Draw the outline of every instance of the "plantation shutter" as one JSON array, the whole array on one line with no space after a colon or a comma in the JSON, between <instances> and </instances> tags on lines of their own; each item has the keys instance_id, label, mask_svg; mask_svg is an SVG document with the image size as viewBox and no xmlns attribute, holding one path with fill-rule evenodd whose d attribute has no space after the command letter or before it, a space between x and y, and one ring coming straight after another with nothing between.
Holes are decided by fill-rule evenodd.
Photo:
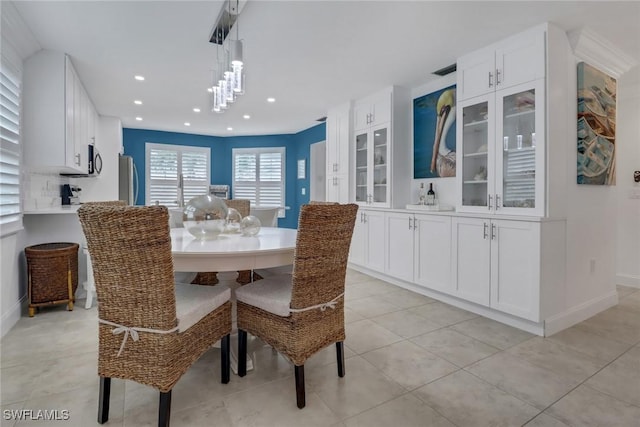
<instances>
[{"instance_id":1,"label":"plantation shutter","mask_svg":"<svg viewBox=\"0 0 640 427\"><path fill-rule=\"evenodd\" d=\"M3 56L0 71L0 202L0 228L1 235L9 234L22 228L22 216L20 202L20 127L21 82L18 74L11 71Z\"/></svg>"},{"instance_id":2,"label":"plantation shutter","mask_svg":"<svg viewBox=\"0 0 640 427\"><path fill-rule=\"evenodd\" d=\"M147 157L147 175L146 204L151 205L157 203L171 207L179 206L179 187L181 174L182 179L184 198L184 204L194 197L208 193L210 178L210 148L146 143Z\"/></svg>"},{"instance_id":3,"label":"plantation shutter","mask_svg":"<svg viewBox=\"0 0 640 427\"><path fill-rule=\"evenodd\" d=\"M284 159L285 149L281 147L273 148L233 149L233 198L250 199L252 206L261 207L281 207L285 205Z\"/></svg>"}]
</instances>

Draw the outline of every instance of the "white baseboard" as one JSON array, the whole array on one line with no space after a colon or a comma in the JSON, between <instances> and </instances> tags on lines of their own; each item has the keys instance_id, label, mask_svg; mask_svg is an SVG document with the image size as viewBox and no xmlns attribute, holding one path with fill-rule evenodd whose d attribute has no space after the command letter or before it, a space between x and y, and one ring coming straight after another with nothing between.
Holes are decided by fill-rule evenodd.
<instances>
[{"instance_id":1,"label":"white baseboard","mask_svg":"<svg viewBox=\"0 0 640 427\"><path fill-rule=\"evenodd\" d=\"M524 319L518 318L508 314L500 312L496 310L470 302L430 289L389 276L354 264L349 263L349 268L363 273L403 288L437 300L461 309L466 310L479 315L540 336L544 336L544 323L537 323Z\"/></svg>"},{"instance_id":2,"label":"white baseboard","mask_svg":"<svg viewBox=\"0 0 640 427\"><path fill-rule=\"evenodd\" d=\"M618 304L618 298L617 291L614 290L608 294L589 300L562 313L552 316L545 321L545 336L549 336L574 325L591 317L600 312Z\"/></svg>"},{"instance_id":3,"label":"white baseboard","mask_svg":"<svg viewBox=\"0 0 640 427\"><path fill-rule=\"evenodd\" d=\"M25 295L12 306L7 312L3 314L0 320L1 329L1 333L0 337L4 337L12 328L18 321L21 316L22 307L26 300L27 296Z\"/></svg>"},{"instance_id":4,"label":"white baseboard","mask_svg":"<svg viewBox=\"0 0 640 427\"><path fill-rule=\"evenodd\" d=\"M640 276L629 275L621 274L617 274L616 277L616 284L621 285L637 288L640 288Z\"/></svg>"}]
</instances>

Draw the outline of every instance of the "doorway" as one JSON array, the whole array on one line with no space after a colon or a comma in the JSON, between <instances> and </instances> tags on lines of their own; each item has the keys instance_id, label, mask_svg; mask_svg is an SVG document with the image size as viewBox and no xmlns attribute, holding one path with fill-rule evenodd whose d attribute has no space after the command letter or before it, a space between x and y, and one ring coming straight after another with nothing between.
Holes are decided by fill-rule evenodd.
<instances>
[{"instance_id":1,"label":"doorway","mask_svg":"<svg viewBox=\"0 0 640 427\"><path fill-rule=\"evenodd\" d=\"M310 145L310 200L321 201L326 201L326 144L324 140Z\"/></svg>"}]
</instances>

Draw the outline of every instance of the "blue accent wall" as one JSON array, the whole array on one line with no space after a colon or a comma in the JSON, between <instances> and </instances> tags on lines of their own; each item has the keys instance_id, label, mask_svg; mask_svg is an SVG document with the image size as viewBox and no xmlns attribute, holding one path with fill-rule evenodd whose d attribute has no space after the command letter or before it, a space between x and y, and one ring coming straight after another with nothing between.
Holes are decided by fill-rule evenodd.
<instances>
[{"instance_id":1,"label":"blue accent wall","mask_svg":"<svg viewBox=\"0 0 640 427\"><path fill-rule=\"evenodd\" d=\"M211 183L232 185L232 148L285 147L285 203L291 209L285 210L285 218L279 218L279 227L296 228L297 224L300 206L309 202L309 178L310 144L325 140L326 135L325 124L323 123L295 134L252 136L222 137L149 130L124 128L123 133L124 154L132 156L138 172L140 183L140 187L136 204L143 205L145 200L145 143L152 143L207 147L211 148ZM297 179L297 162L300 158L306 160L306 169L305 179ZM306 195L301 194L303 186L306 190Z\"/></svg>"}]
</instances>

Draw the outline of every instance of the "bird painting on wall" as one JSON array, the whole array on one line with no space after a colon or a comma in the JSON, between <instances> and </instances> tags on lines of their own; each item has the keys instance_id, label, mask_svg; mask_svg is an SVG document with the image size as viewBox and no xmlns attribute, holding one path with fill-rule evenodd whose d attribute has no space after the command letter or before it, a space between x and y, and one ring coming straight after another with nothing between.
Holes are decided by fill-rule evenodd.
<instances>
[{"instance_id":1,"label":"bird painting on wall","mask_svg":"<svg viewBox=\"0 0 640 427\"><path fill-rule=\"evenodd\" d=\"M430 173L437 172L437 177L454 177L456 170L456 152L447 147L444 141L456 117L455 96L455 89L448 89L441 94L436 105L437 116L435 137L433 147L433 151L430 169Z\"/></svg>"},{"instance_id":2,"label":"bird painting on wall","mask_svg":"<svg viewBox=\"0 0 640 427\"><path fill-rule=\"evenodd\" d=\"M414 179L444 177L454 177L456 173L456 134L455 130L456 110L456 86L451 86L414 99L413 103L414 169Z\"/></svg>"}]
</instances>

